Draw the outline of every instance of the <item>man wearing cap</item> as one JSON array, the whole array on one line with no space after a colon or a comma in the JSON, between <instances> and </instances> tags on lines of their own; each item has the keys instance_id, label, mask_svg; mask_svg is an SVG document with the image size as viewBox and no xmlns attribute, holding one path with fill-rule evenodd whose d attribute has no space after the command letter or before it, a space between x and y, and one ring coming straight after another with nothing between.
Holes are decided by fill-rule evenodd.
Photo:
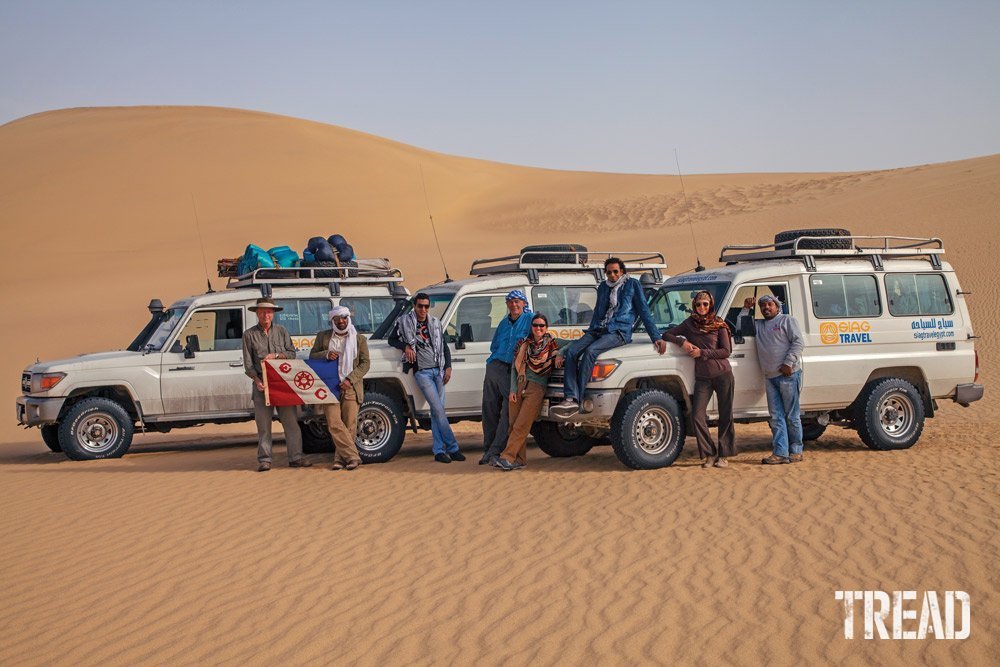
<instances>
[{"instance_id":1,"label":"man wearing cap","mask_svg":"<svg viewBox=\"0 0 1000 667\"><path fill-rule=\"evenodd\" d=\"M755 338L759 364L765 377L765 384L772 436L772 454L761 461L766 465L771 465L801 462L803 458L802 428L799 404L802 382L802 359L804 340L799 323L793 316L781 312L781 302L774 296L768 294L758 298L758 303L763 319L755 319ZM738 318L749 316L754 304L753 297L747 297Z\"/></svg>"},{"instance_id":2,"label":"man wearing cap","mask_svg":"<svg viewBox=\"0 0 1000 667\"><path fill-rule=\"evenodd\" d=\"M328 428L335 446L332 470L354 470L362 464L355 442L357 419L360 404L364 401L363 378L370 368L370 360L367 339L359 335L351 320L350 309L338 305L329 312L332 328L318 333L310 355L311 359L337 360L340 383L340 402L323 404Z\"/></svg>"},{"instance_id":3,"label":"man wearing cap","mask_svg":"<svg viewBox=\"0 0 1000 667\"><path fill-rule=\"evenodd\" d=\"M261 362L265 360L295 358L296 352L288 332L284 327L273 322L275 312L283 310L269 298L258 298L256 304L248 309L257 315L258 324L243 333L243 358L246 375L253 381L252 397L258 434L258 472L270 471L272 463L272 430L273 408L266 405ZM280 406L276 408L284 431L290 467L306 468L312 465L303 455L301 436L295 406Z\"/></svg>"},{"instance_id":4,"label":"man wearing cap","mask_svg":"<svg viewBox=\"0 0 1000 667\"><path fill-rule=\"evenodd\" d=\"M507 317L503 318L494 333L485 372L482 403L483 455L479 463L494 465L507 444L509 432L509 408L510 378L515 349L519 341L527 337L530 332L530 311L525 293L519 289L513 289L506 295Z\"/></svg>"},{"instance_id":5,"label":"man wearing cap","mask_svg":"<svg viewBox=\"0 0 1000 667\"><path fill-rule=\"evenodd\" d=\"M641 319L646 327L646 332L660 355L666 351L666 342L660 338L660 332L648 308L644 291L639 280L629 277L623 260L611 256L604 263L606 279L598 285L596 304L589 327L565 352L564 391L564 400L551 408L552 414L566 419L580 412L580 404L598 356L605 351L630 343L636 319Z\"/></svg>"}]
</instances>

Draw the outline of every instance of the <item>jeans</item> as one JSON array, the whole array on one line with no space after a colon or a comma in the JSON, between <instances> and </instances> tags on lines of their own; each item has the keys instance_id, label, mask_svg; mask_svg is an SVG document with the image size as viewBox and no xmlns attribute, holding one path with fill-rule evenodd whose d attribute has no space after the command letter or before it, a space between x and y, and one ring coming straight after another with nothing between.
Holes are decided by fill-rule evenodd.
<instances>
[{"instance_id":1,"label":"jeans","mask_svg":"<svg viewBox=\"0 0 1000 667\"><path fill-rule=\"evenodd\" d=\"M802 382L802 371L798 370L790 376L779 375L773 378L765 378L768 409L771 417L769 422L773 438L773 455L788 458L789 453L800 455L803 451L802 430L799 401Z\"/></svg>"},{"instance_id":2,"label":"jeans","mask_svg":"<svg viewBox=\"0 0 1000 667\"><path fill-rule=\"evenodd\" d=\"M432 450L434 454L459 452L459 446L451 428L445 413L445 387L442 373L438 368L420 370L415 373L415 380L425 397L431 409L431 416L433 443Z\"/></svg>"},{"instance_id":3,"label":"jeans","mask_svg":"<svg viewBox=\"0 0 1000 667\"><path fill-rule=\"evenodd\" d=\"M625 342L621 335L615 332L606 332L602 334L596 334L588 332L568 347L565 356L564 387L564 397L581 400L587 384L591 376L597 357L603 352L624 345Z\"/></svg>"}]
</instances>

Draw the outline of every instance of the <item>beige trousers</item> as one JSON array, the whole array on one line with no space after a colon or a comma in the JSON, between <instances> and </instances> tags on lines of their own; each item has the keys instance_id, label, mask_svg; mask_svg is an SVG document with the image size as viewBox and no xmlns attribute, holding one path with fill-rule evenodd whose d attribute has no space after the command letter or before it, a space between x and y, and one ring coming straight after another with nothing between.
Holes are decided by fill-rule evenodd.
<instances>
[{"instance_id":1,"label":"beige trousers","mask_svg":"<svg viewBox=\"0 0 1000 667\"><path fill-rule=\"evenodd\" d=\"M511 463L516 462L526 465L526 440L533 424L539 416L546 391L546 387L534 382L529 381L517 402L509 404L509 434L506 447L500 457Z\"/></svg>"},{"instance_id":2,"label":"beige trousers","mask_svg":"<svg viewBox=\"0 0 1000 667\"><path fill-rule=\"evenodd\" d=\"M355 439L359 406L356 393L353 387L341 392L341 399L339 403L327 404L323 406L328 428L335 446L334 463L346 464L355 461L361 461L356 445Z\"/></svg>"}]
</instances>

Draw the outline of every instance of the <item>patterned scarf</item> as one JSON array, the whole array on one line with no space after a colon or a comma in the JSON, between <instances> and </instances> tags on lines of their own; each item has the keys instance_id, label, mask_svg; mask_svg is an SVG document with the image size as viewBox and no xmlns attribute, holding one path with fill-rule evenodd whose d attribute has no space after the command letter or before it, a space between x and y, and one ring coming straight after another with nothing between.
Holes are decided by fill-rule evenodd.
<instances>
[{"instance_id":1,"label":"patterned scarf","mask_svg":"<svg viewBox=\"0 0 1000 667\"><path fill-rule=\"evenodd\" d=\"M428 314L426 322L430 338L430 344L438 367L443 373L445 362L443 347L443 328L439 319ZM415 311L412 310L399 318L397 325L401 340L415 350L417 346L418 324ZM406 362L405 352L402 360Z\"/></svg>"},{"instance_id":2,"label":"patterned scarf","mask_svg":"<svg viewBox=\"0 0 1000 667\"><path fill-rule=\"evenodd\" d=\"M553 367L558 346L550 333L546 333L536 342L531 334L517 342L514 357L514 365L517 375L517 385L518 393L523 392L527 384L526 371L529 369L536 374L545 377L549 375Z\"/></svg>"},{"instance_id":3,"label":"patterned scarf","mask_svg":"<svg viewBox=\"0 0 1000 667\"><path fill-rule=\"evenodd\" d=\"M722 328L728 328L728 324L716 315L714 298L710 292L702 291L696 294L692 301L692 313L690 317L695 328L704 333L710 333ZM699 315L693 304L703 295L707 297L710 304L708 313L703 316Z\"/></svg>"}]
</instances>

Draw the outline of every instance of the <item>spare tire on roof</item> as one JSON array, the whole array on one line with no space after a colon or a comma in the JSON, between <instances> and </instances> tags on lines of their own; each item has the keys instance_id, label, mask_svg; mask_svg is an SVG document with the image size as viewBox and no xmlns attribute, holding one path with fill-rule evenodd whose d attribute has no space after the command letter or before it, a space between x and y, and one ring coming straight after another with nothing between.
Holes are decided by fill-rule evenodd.
<instances>
[{"instance_id":1,"label":"spare tire on roof","mask_svg":"<svg viewBox=\"0 0 1000 667\"><path fill-rule=\"evenodd\" d=\"M777 233L773 239L777 250L792 249L794 240L804 237L830 237L805 240L799 243L798 248L803 249L850 249L852 245L852 240L838 237L851 237L851 231L844 229L828 228L790 230Z\"/></svg>"},{"instance_id":2,"label":"spare tire on roof","mask_svg":"<svg viewBox=\"0 0 1000 667\"><path fill-rule=\"evenodd\" d=\"M587 247L579 244L553 244L549 245L533 245L522 248L521 253L531 253L523 258L525 263L541 263L574 264L587 262Z\"/></svg>"}]
</instances>

